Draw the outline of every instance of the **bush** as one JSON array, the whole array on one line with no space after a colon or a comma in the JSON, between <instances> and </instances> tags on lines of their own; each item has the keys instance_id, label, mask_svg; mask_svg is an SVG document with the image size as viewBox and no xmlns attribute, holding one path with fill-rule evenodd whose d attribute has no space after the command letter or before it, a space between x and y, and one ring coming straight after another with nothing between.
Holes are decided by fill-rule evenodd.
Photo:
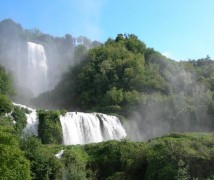
<instances>
[{"instance_id":1,"label":"bush","mask_svg":"<svg viewBox=\"0 0 214 180\"><path fill-rule=\"evenodd\" d=\"M118 105L113 105L113 106L99 107L95 108L95 112L96 111L104 113L119 113L121 111L121 107Z\"/></svg>"},{"instance_id":2,"label":"bush","mask_svg":"<svg viewBox=\"0 0 214 180\"><path fill-rule=\"evenodd\" d=\"M87 162L87 158L88 158L86 153L80 148L72 148L70 149L65 151L62 158L63 163L65 167L64 171L66 179L79 180L84 180L88 179L87 176L87 172L86 168Z\"/></svg>"},{"instance_id":3,"label":"bush","mask_svg":"<svg viewBox=\"0 0 214 180\"><path fill-rule=\"evenodd\" d=\"M13 108L13 104L12 103L7 96L4 95L0 95L0 115L5 115L3 114L10 113L11 112Z\"/></svg>"},{"instance_id":4,"label":"bush","mask_svg":"<svg viewBox=\"0 0 214 180\"><path fill-rule=\"evenodd\" d=\"M4 67L0 65L0 94L9 95L14 95L15 93L15 91L13 85L12 75L6 71Z\"/></svg>"},{"instance_id":5,"label":"bush","mask_svg":"<svg viewBox=\"0 0 214 180\"><path fill-rule=\"evenodd\" d=\"M0 163L0 173L1 179L8 179L12 180L23 179L27 180L31 179L30 174L30 164L28 160L24 157L24 153L20 150L17 138L16 137L13 133L13 129L11 128L7 128L0 126Z\"/></svg>"},{"instance_id":6,"label":"bush","mask_svg":"<svg viewBox=\"0 0 214 180\"><path fill-rule=\"evenodd\" d=\"M141 142L131 142L126 139L119 141L109 141L100 143L83 145L69 146L63 146L64 152L60 160L53 155L61 149L62 149L62 145L42 145L40 141L33 137L22 139L21 147L25 152L26 157L31 161L31 165L32 177L35 179L61 179L65 178L82 180L87 179L119 179L135 180L146 179L166 179L175 180L180 179L184 180L191 179L213 179L214 173L214 134L183 134L173 133L162 137L153 139L143 143ZM6 140L9 144L13 144L15 142Z\"/></svg>"},{"instance_id":7,"label":"bush","mask_svg":"<svg viewBox=\"0 0 214 180\"><path fill-rule=\"evenodd\" d=\"M15 125L15 129L18 134L21 134L23 128L26 126L27 122L27 118L25 114L25 110L21 109L23 108L18 107L14 107L14 109L11 115L12 115L13 118L16 123Z\"/></svg>"},{"instance_id":8,"label":"bush","mask_svg":"<svg viewBox=\"0 0 214 180\"><path fill-rule=\"evenodd\" d=\"M41 139L42 143L47 144L61 144L63 139L62 129L59 117L60 115L61 114L57 111L38 111L39 124L38 129L38 134Z\"/></svg>"},{"instance_id":9,"label":"bush","mask_svg":"<svg viewBox=\"0 0 214 180\"><path fill-rule=\"evenodd\" d=\"M177 179L178 175L182 175L180 170L185 170L184 174L187 179L190 175L190 179L196 178L203 179L213 176L214 172L214 134L193 134L195 133L183 134L174 133L171 135L167 135L163 137L151 140L147 143L147 147L145 152L147 157L147 161L148 165L147 166L146 179ZM183 162L185 166L180 163L178 162Z\"/></svg>"},{"instance_id":10,"label":"bush","mask_svg":"<svg viewBox=\"0 0 214 180\"><path fill-rule=\"evenodd\" d=\"M58 180L62 179L62 174L63 166L59 159L55 157L53 152L47 146L43 145L39 139L35 137L24 137L21 141L20 145L22 149L25 153L26 158L30 160L31 174L32 178L35 179L42 180L53 179Z\"/></svg>"},{"instance_id":11,"label":"bush","mask_svg":"<svg viewBox=\"0 0 214 180\"><path fill-rule=\"evenodd\" d=\"M112 179L116 178L123 179L126 177L125 179L143 179L145 172L145 159L141 152L142 152L143 148L143 145L139 143L135 143L125 140L120 141L122 142L114 141L110 141L97 144L93 144L85 145L85 150L89 156L90 158L88 163L94 173L95 179Z\"/></svg>"}]
</instances>

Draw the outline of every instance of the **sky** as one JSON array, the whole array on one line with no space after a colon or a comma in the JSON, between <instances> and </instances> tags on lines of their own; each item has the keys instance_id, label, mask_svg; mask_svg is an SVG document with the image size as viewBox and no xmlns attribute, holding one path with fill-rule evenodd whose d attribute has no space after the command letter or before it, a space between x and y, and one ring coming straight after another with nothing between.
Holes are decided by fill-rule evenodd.
<instances>
[{"instance_id":1,"label":"sky","mask_svg":"<svg viewBox=\"0 0 214 180\"><path fill-rule=\"evenodd\" d=\"M0 7L0 21L9 18L22 25L23 29L38 29L43 32L54 36L58 36L62 37L66 34L70 34L75 37L82 35L94 40L104 42L109 38L114 38L119 34L134 34L149 47L153 48L168 57L175 60L184 60L204 58L208 55L214 60L214 0L1 0Z\"/></svg>"}]
</instances>

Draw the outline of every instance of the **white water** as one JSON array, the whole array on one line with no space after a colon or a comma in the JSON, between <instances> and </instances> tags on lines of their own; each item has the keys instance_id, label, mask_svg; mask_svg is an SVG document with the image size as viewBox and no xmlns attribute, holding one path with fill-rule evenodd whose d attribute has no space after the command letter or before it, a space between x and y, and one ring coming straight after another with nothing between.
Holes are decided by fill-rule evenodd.
<instances>
[{"instance_id":1,"label":"white water","mask_svg":"<svg viewBox=\"0 0 214 180\"><path fill-rule=\"evenodd\" d=\"M64 116L60 116L60 120L62 128L63 136L63 144L66 145L84 144L100 142L114 139L119 140L125 137L126 135L125 129L122 126L119 119L117 117L99 113L92 113L72 112L67 112ZM14 103L14 105L21 107L26 108L32 112L30 114L26 114L27 120L27 126L23 129L23 133L32 134L38 136L38 127L39 121L37 115L36 110L19 104Z\"/></svg>"},{"instance_id":2,"label":"white water","mask_svg":"<svg viewBox=\"0 0 214 180\"><path fill-rule=\"evenodd\" d=\"M110 140L114 139L118 140L126 136L126 133L120 122L120 120L115 116L111 116L99 113L87 113L73 112L69 112L64 115L66 116L61 116L60 119L63 131L63 144L67 145L72 144L85 144L94 142L98 142Z\"/></svg>"},{"instance_id":3,"label":"white water","mask_svg":"<svg viewBox=\"0 0 214 180\"><path fill-rule=\"evenodd\" d=\"M38 136L38 125L39 123L37 115L36 110L28 107L27 106L15 103L12 103L16 106L17 106L28 109L31 113L27 114L25 114L27 118L27 124L25 128L23 129L23 133L26 134L30 134Z\"/></svg>"},{"instance_id":4,"label":"white water","mask_svg":"<svg viewBox=\"0 0 214 180\"><path fill-rule=\"evenodd\" d=\"M64 150L59 151L56 155L55 153L55 157L59 158L59 160L62 156L64 152Z\"/></svg>"},{"instance_id":5,"label":"white water","mask_svg":"<svg viewBox=\"0 0 214 180\"><path fill-rule=\"evenodd\" d=\"M33 95L36 96L43 92L44 92L48 89L47 70L48 72L47 60L44 48L42 45L31 42L27 42L28 46L28 58L27 73L27 77L26 88L27 88L32 91Z\"/></svg>"}]
</instances>

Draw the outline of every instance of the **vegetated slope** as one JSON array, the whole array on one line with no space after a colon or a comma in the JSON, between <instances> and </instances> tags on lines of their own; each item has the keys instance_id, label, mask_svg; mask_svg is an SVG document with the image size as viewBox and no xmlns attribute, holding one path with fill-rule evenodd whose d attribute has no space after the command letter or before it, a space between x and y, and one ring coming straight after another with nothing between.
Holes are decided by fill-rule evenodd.
<instances>
[{"instance_id":1,"label":"vegetated slope","mask_svg":"<svg viewBox=\"0 0 214 180\"><path fill-rule=\"evenodd\" d=\"M58 104L58 106L69 108L73 108L85 110L98 110L104 112L118 112L131 103L136 104L140 99L140 92L148 92L159 91L163 93L167 93L167 87L165 87L164 80L160 73L160 71L158 67L145 60L145 56L151 54L155 53L161 56L160 54L151 49L147 49L144 43L137 39L136 35L128 35L124 37L123 35L119 35L115 40L110 39L104 44L96 48L90 50L86 55L82 57L81 63L76 66L63 76L62 79L53 92L47 93L37 99L38 105L43 98L48 97L47 102L54 104Z\"/></svg>"},{"instance_id":2,"label":"vegetated slope","mask_svg":"<svg viewBox=\"0 0 214 180\"><path fill-rule=\"evenodd\" d=\"M129 180L134 179L155 179L160 180L164 179L168 180L185 179L214 179L214 134L206 134L188 133L184 134L172 133L159 138L152 139L144 143L136 142L131 142L125 139L120 141L110 141L101 143L84 145L85 146L52 146L43 145L38 140L32 137L22 141L21 146L24 151L26 156L31 162L31 167L32 173L36 179L47 177L47 179L60 179L63 177L69 179L125 179ZM65 149L60 159L53 156L57 153L62 149Z\"/></svg>"},{"instance_id":3,"label":"vegetated slope","mask_svg":"<svg viewBox=\"0 0 214 180\"><path fill-rule=\"evenodd\" d=\"M45 130L49 138L48 143L46 140L43 145L44 137L41 142L39 138L32 136L21 136L20 131L27 119L22 116L25 109L13 109L13 105L7 101L1 100L1 106L4 102L5 105L0 107L1 113L0 139L1 139L0 145L1 161L0 170L2 178L17 179L61 179L66 177L68 179L154 179L204 179L212 179L214 175L214 133L182 133L184 134L174 133L168 134L162 137L152 139L146 142L132 142L126 139L119 141L111 141L94 144L70 146L64 146L49 143L59 143L56 141L52 141L55 136L61 137L60 133L53 136L49 136L50 130L54 127L50 119L53 115L55 119L57 111L48 112L44 113L43 111L39 112L42 117L42 121L50 123L42 126L47 126L49 130ZM64 151L60 159L54 155L63 149ZM9 112L13 110L12 115L14 119L4 115L5 112Z\"/></svg>"},{"instance_id":4,"label":"vegetated slope","mask_svg":"<svg viewBox=\"0 0 214 180\"><path fill-rule=\"evenodd\" d=\"M0 173L1 179L24 179L29 180L30 178L30 163L25 157L19 146L19 138L20 132L23 127L23 123L20 119L20 115L17 110L14 110L14 111L13 115L16 116L17 123L13 122L9 115L14 108L12 103L8 97L9 95L13 95L14 91L11 77L9 73L1 66L0 67L0 163Z\"/></svg>"},{"instance_id":5,"label":"vegetated slope","mask_svg":"<svg viewBox=\"0 0 214 180\"><path fill-rule=\"evenodd\" d=\"M157 136L167 132L176 131L182 132L186 131L209 132L214 129L213 112L214 107L213 94L213 82L214 62L208 57L202 59L177 62L167 58L153 49L149 48L134 35L125 35L120 34L114 39L109 39L103 44L90 50L82 56L77 56L79 59L79 63L62 76L62 78L54 90L43 94L34 100L34 103L43 108L64 108L73 111L95 111L107 113L116 113L124 116L129 120L128 127L128 134L134 139L142 140Z\"/></svg>"}]
</instances>

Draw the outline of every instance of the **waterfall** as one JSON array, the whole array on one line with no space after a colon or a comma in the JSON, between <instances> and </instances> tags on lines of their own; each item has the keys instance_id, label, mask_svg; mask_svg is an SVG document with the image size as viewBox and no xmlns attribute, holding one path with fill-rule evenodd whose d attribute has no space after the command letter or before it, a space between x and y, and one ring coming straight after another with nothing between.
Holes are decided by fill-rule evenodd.
<instances>
[{"instance_id":1,"label":"waterfall","mask_svg":"<svg viewBox=\"0 0 214 180\"><path fill-rule=\"evenodd\" d=\"M36 110L28 107L27 106L15 103L12 103L16 106L18 106L22 108L28 109L30 111L29 115L28 113L25 113L27 120L27 124L25 128L23 129L23 133L26 134L30 134L38 136L38 125L39 123L37 115Z\"/></svg>"},{"instance_id":2,"label":"waterfall","mask_svg":"<svg viewBox=\"0 0 214 180\"><path fill-rule=\"evenodd\" d=\"M111 116L99 113L87 113L73 112L69 112L64 115L66 116L61 116L60 119L63 131L63 144L67 145L72 144L85 144L89 143L105 141L114 139L118 140L126 136L126 133L120 122L120 120L115 116Z\"/></svg>"},{"instance_id":3,"label":"waterfall","mask_svg":"<svg viewBox=\"0 0 214 180\"><path fill-rule=\"evenodd\" d=\"M110 140L119 140L125 137L126 135L125 129L122 126L119 119L115 116L108 115L100 113L92 113L72 112L67 112L64 116L60 115L60 119L63 135L63 144L66 145L84 144L100 142ZM26 114L27 120L27 126L23 129L23 133L32 134L38 136L38 127L39 121L37 115L36 110L23 105L18 104L14 103L14 105L30 110L30 114Z\"/></svg>"},{"instance_id":4,"label":"waterfall","mask_svg":"<svg viewBox=\"0 0 214 180\"><path fill-rule=\"evenodd\" d=\"M48 89L47 70L48 72L47 60L44 48L42 45L31 42L27 42L28 48L28 57L27 70L26 75L27 73L27 78L26 87L30 90L31 90L34 96L36 96L43 92L44 92Z\"/></svg>"}]
</instances>

